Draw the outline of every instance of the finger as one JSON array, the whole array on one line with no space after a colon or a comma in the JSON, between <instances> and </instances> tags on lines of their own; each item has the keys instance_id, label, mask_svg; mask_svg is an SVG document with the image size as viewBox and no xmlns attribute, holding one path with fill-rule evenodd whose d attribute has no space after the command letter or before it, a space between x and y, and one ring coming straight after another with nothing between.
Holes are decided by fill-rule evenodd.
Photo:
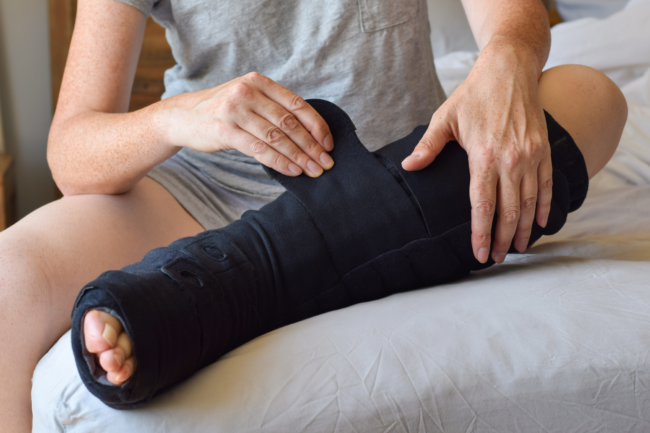
<instances>
[{"instance_id":1,"label":"finger","mask_svg":"<svg viewBox=\"0 0 650 433\"><path fill-rule=\"evenodd\" d=\"M406 170L412 171L421 169L432 163L445 146L453 137L450 126L447 122L440 120L438 116L434 116L434 118L423 136L410 155L402 161L402 167Z\"/></svg>"},{"instance_id":2,"label":"finger","mask_svg":"<svg viewBox=\"0 0 650 433\"><path fill-rule=\"evenodd\" d=\"M312 177L319 177L323 172L322 167L316 163L306 154L277 127L264 118L252 112L250 115L238 121L238 126L242 129L258 139L293 163L297 165L307 174Z\"/></svg>"},{"instance_id":3,"label":"finger","mask_svg":"<svg viewBox=\"0 0 650 433\"><path fill-rule=\"evenodd\" d=\"M498 188L497 207L497 222L494 241L492 247L492 257L495 262L499 263L503 262L511 244L521 215L520 202L520 194L521 177L516 177L502 176L499 180Z\"/></svg>"},{"instance_id":4,"label":"finger","mask_svg":"<svg viewBox=\"0 0 650 433\"><path fill-rule=\"evenodd\" d=\"M476 258L479 262L484 263L488 260L491 240L491 230L496 204L496 196L497 178L495 170L489 165L484 165L479 162L470 165L471 175L470 184L471 220L472 236L472 247Z\"/></svg>"},{"instance_id":5,"label":"finger","mask_svg":"<svg viewBox=\"0 0 650 433\"><path fill-rule=\"evenodd\" d=\"M549 149L538 167L538 194L536 216L537 223L542 227L546 227L551 206L553 186L553 171L550 151Z\"/></svg>"},{"instance_id":6,"label":"finger","mask_svg":"<svg viewBox=\"0 0 650 433\"><path fill-rule=\"evenodd\" d=\"M310 158L324 169L330 169L334 163L332 159L319 143L314 138L303 126L292 113L288 112L285 108L273 101L267 98L261 98L254 104L253 109L261 118L265 119L280 129L288 138L292 142Z\"/></svg>"},{"instance_id":7,"label":"finger","mask_svg":"<svg viewBox=\"0 0 650 433\"><path fill-rule=\"evenodd\" d=\"M521 194L520 198L521 208L521 215L518 223L514 240L514 246L518 251L523 253L528 246L532 226L535 216L535 212L537 200L537 171L526 173L521 182Z\"/></svg>"},{"instance_id":8,"label":"finger","mask_svg":"<svg viewBox=\"0 0 650 433\"><path fill-rule=\"evenodd\" d=\"M285 175L293 177L302 174L302 169L287 158L275 150L262 140L237 127L224 131L221 138L222 142L227 143L228 148L236 149L245 154L252 157L262 164L271 168Z\"/></svg>"},{"instance_id":9,"label":"finger","mask_svg":"<svg viewBox=\"0 0 650 433\"><path fill-rule=\"evenodd\" d=\"M331 151L334 145L331 133L327 124L317 111L307 103L304 99L288 89L269 78L255 72L247 74L246 78L250 80L261 89L268 98L279 104L296 117L298 120L319 144L327 151Z\"/></svg>"}]
</instances>

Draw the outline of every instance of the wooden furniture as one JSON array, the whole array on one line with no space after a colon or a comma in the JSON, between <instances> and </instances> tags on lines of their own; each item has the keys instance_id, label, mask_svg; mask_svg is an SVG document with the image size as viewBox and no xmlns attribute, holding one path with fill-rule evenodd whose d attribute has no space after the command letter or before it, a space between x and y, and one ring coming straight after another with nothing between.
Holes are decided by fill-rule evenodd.
<instances>
[{"instance_id":1,"label":"wooden furniture","mask_svg":"<svg viewBox=\"0 0 650 433\"><path fill-rule=\"evenodd\" d=\"M549 22L551 27L562 22L563 21L558 11L554 0L542 0L547 10L548 14Z\"/></svg>"},{"instance_id":2,"label":"wooden furniture","mask_svg":"<svg viewBox=\"0 0 650 433\"><path fill-rule=\"evenodd\" d=\"M171 49L165 37L165 29L156 23L149 17L146 26L142 48L137 67L133 86L131 96L129 111L134 111L159 101L164 91L164 72L175 65L176 63L172 55Z\"/></svg>"},{"instance_id":3,"label":"wooden furniture","mask_svg":"<svg viewBox=\"0 0 650 433\"><path fill-rule=\"evenodd\" d=\"M159 100L164 91L164 71L175 64L170 48L165 37L165 30L150 18L148 18L141 52L132 89L129 111L135 111ZM51 57L53 109L56 106L75 21L77 5L77 0L49 0L50 48Z\"/></svg>"},{"instance_id":4,"label":"wooden furniture","mask_svg":"<svg viewBox=\"0 0 650 433\"><path fill-rule=\"evenodd\" d=\"M165 30L149 17L146 26L143 43L134 79L129 107L129 111L134 111L145 107L159 100L164 92L164 71L176 64L165 36ZM48 0L49 6L50 42L52 91L53 111L56 107L73 31L77 6L77 0ZM553 0L542 0L549 11L549 21L552 26L562 21L557 11ZM56 188L56 197L60 198L63 194Z\"/></svg>"},{"instance_id":5,"label":"wooden furniture","mask_svg":"<svg viewBox=\"0 0 650 433\"><path fill-rule=\"evenodd\" d=\"M0 232L16 222L16 204L15 181L14 166L12 156L5 154L0 154Z\"/></svg>"},{"instance_id":6,"label":"wooden furniture","mask_svg":"<svg viewBox=\"0 0 650 433\"><path fill-rule=\"evenodd\" d=\"M147 22L142 49L136 71L132 92L129 111L133 111L142 108L159 100L164 91L164 71L175 64L170 48L165 37L165 30L150 18ZM55 108L58 96L75 20L77 0L49 0L50 39L53 103ZM549 20L552 26L562 21L557 11L553 0L542 0L549 11Z\"/></svg>"},{"instance_id":7,"label":"wooden furniture","mask_svg":"<svg viewBox=\"0 0 650 433\"><path fill-rule=\"evenodd\" d=\"M129 107L129 111L134 111L159 101L164 91L164 74L165 70L174 66L175 62L165 36L165 30L149 17L146 26L143 43L134 79ZM51 75L53 109L55 111L73 31L77 6L77 0L49 0L49 8ZM55 186L55 192L57 199L62 197L61 193Z\"/></svg>"}]
</instances>

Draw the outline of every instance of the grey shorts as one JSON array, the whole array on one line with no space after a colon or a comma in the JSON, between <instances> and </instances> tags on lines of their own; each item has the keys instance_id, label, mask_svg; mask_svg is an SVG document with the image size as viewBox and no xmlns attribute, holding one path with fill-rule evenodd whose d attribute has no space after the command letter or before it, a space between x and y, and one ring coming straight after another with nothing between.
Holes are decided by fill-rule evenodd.
<instances>
[{"instance_id":1,"label":"grey shorts","mask_svg":"<svg viewBox=\"0 0 650 433\"><path fill-rule=\"evenodd\" d=\"M222 169L219 165L193 164L192 155L182 152L155 167L147 175L166 188L188 212L194 218L207 230L221 228L240 218L246 210L256 210L278 197L285 190L279 186L270 188L267 184L246 179L232 182L233 176L228 176L228 170ZM236 160L227 162L235 167L242 162ZM262 172L261 167L251 166L250 170ZM226 178L225 183L217 180Z\"/></svg>"}]
</instances>

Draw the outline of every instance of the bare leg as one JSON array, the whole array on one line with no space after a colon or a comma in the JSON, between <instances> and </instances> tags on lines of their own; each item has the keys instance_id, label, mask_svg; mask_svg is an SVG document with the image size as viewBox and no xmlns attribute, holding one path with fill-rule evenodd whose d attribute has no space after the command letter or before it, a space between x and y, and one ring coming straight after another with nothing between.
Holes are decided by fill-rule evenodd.
<instances>
[{"instance_id":1,"label":"bare leg","mask_svg":"<svg viewBox=\"0 0 650 433\"><path fill-rule=\"evenodd\" d=\"M627 117L627 106L624 96L615 84L603 74L591 68L578 65L563 65L545 71L540 78L539 87L539 95L543 108L549 112L561 126L568 131L580 149L584 157L590 178L603 168L609 160L618 146Z\"/></svg>"},{"instance_id":2,"label":"bare leg","mask_svg":"<svg viewBox=\"0 0 650 433\"><path fill-rule=\"evenodd\" d=\"M540 79L539 95L544 108L571 134L584 156L590 177L596 174L607 162L613 154L620 139L627 115L627 106L623 95L613 82L600 72L584 66L571 65L554 68L543 73ZM136 364L132 356L130 339L123 331L119 321L104 312L90 311L86 316L84 324L84 333L86 337L86 348L92 353L97 353L103 369L108 372L107 379L115 384L120 384L127 380L133 372Z\"/></svg>"},{"instance_id":3,"label":"bare leg","mask_svg":"<svg viewBox=\"0 0 650 433\"><path fill-rule=\"evenodd\" d=\"M140 260L147 251L170 243L178 238L197 234L203 229L164 188L149 178L144 178L128 193L117 196L91 195L68 197L40 208L0 235L0 348L0 418L3 430L20 433L31 431L31 378L37 362L65 331L70 328L70 313L76 296L83 285L107 269L117 269Z\"/></svg>"}]
</instances>

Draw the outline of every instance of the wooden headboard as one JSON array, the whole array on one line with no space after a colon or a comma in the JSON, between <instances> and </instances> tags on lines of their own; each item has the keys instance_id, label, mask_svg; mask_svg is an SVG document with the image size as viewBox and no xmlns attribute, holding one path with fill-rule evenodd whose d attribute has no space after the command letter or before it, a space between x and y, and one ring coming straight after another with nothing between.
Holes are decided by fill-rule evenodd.
<instances>
[{"instance_id":1,"label":"wooden headboard","mask_svg":"<svg viewBox=\"0 0 650 433\"><path fill-rule=\"evenodd\" d=\"M165 30L150 18L147 22L141 54L139 59L132 90L129 111L137 110L160 100L164 90L163 76L165 70L176 65L165 37ZM77 0L49 0L50 47L51 57L51 72L53 104L54 109L56 106L75 21Z\"/></svg>"}]
</instances>

